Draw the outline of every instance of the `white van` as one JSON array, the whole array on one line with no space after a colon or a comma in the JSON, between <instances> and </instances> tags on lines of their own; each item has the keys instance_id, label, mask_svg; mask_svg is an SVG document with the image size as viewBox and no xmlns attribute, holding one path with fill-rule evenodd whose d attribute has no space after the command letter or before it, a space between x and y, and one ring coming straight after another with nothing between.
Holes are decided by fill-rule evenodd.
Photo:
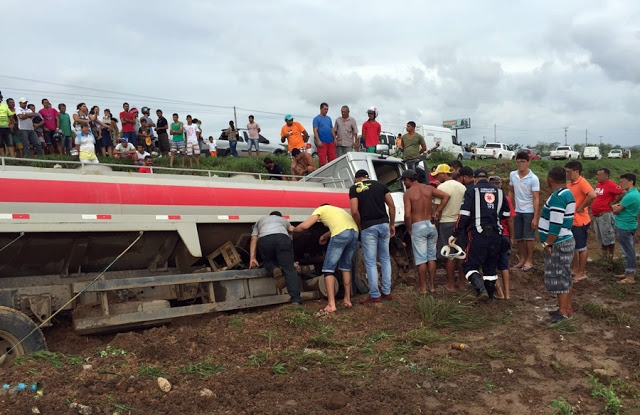
<instances>
[{"instance_id":1,"label":"white van","mask_svg":"<svg viewBox=\"0 0 640 415\"><path fill-rule=\"evenodd\" d=\"M598 146L588 146L584 148L583 153L583 159L587 159L598 160L602 158L600 151Z\"/></svg>"},{"instance_id":2,"label":"white van","mask_svg":"<svg viewBox=\"0 0 640 415\"><path fill-rule=\"evenodd\" d=\"M457 159L462 160L463 158L463 150L456 138L455 132L452 130L444 127L424 125L416 125L416 132L424 137L426 142L427 150L431 150L437 148L449 151L455 154Z\"/></svg>"}]
</instances>

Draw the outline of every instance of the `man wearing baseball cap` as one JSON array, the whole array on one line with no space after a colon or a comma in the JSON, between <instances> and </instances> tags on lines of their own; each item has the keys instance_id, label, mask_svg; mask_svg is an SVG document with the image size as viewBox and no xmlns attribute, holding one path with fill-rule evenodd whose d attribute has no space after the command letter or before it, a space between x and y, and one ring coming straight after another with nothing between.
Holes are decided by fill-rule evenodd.
<instances>
[{"instance_id":1,"label":"man wearing baseball cap","mask_svg":"<svg viewBox=\"0 0 640 415\"><path fill-rule=\"evenodd\" d=\"M27 108L28 99L24 98L19 98L19 106L16 110L16 114L18 118L18 136L22 142L24 154L27 158L31 158L30 144L33 144L35 150L38 156L43 154L42 147L39 138L36 133L33 126L33 119L37 113Z\"/></svg>"},{"instance_id":2,"label":"man wearing baseball cap","mask_svg":"<svg viewBox=\"0 0 640 415\"><path fill-rule=\"evenodd\" d=\"M291 114L286 114L284 118L286 124L281 129L281 142L284 143L287 141L289 154L295 149L304 149L305 145L309 138L309 136L306 130L299 122L295 121Z\"/></svg>"},{"instance_id":3,"label":"man wearing baseball cap","mask_svg":"<svg viewBox=\"0 0 640 415\"><path fill-rule=\"evenodd\" d=\"M466 187L457 181L452 179L451 167L447 164L439 164L431 175L437 179L440 183L438 190L445 192L450 196L450 200L443 209L440 220L437 224L438 232L438 241L436 253L439 258L442 258L441 253L442 248L448 244L448 238L452 233L459 214ZM452 293L457 287L463 291L465 287L461 259L453 259L445 261L445 266L447 274L447 282L444 288ZM459 238L457 244L462 250L466 250L466 238ZM433 199L436 204L442 203L440 199ZM457 269L457 275L454 273Z\"/></svg>"},{"instance_id":4,"label":"man wearing baseball cap","mask_svg":"<svg viewBox=\"0 0 640 415\"><path fill-rule=\"evenodd\" d=\"M487 171L483 169L477 169L474 173L475 185L465 191L459 217L449 241L451 246L461 234L469 234L469 244L466 258L462 265L465 277L474 287L479 298L494 298L496 287L498 256L500 252L502 243L502 228L500 220L509 218L511 212L502 191L487 181L488 175ZM483 274L478 271L482 266Z\"/></svg>"},{"instance_id":5,"label":"man wearing baseball cap","mask_svg":"<svg viewBox=\"0 0 640 415\"><path fill-rule=\"evenodd\" d=\"M391 300L391 266L389 248L390 238L395 235L395 206L391 195L387 186L377 181L370 179L367 170L361 169L355 173L355 184L351 186L349 191L351 215L358 226L361 238L361 243L369 288L369 296L361 304L379 303L382 299ZM381 293L378 286L378 272L376 259L381 263ZM390 211L387 215L387 206Z\"/></svg>"}]
</instances>

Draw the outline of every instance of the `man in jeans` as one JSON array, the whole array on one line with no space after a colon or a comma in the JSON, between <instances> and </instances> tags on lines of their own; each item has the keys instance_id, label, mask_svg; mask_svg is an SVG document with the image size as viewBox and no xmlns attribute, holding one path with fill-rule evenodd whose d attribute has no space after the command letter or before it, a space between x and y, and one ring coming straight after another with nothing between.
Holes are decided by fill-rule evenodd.
<instances>
[{"instance_id":1,"label":"man in jeans","mask_svg":"<svg viewBox=\"0 0 640 415\"><path fill-rule=\"evenodd\" d=\"M16 114L18 118L18 136L22 142L24 154L27 158L31 158L30 143L33 145L37 155L42 155L43 153L42 147L39 138L34 130L33 119L37 113L27 108L28 99L24 98L20 98L19 103L19 108L16 109Z\"/></svg>"},{"instance_id":2,"label":"man in jeans","mask_svg":"<svg viewBox=\"0 0 640 415\"><path fill-rule=\"evenodd\" d=\"M394 219L395 215L395 205L387 186L375 180L370 180L367 170L360 169L355 173L355 183L349 191L351 214L360 231L362 248L369 287L369 297L359 303L367 304L380 302L382 299L391 300L391 266L389 248L390 238L395 235ZM378 274L376 257L380 261L381 269L382 295L378 287ZM390 210L388 215L385 206Z\"/></svg>"},{"instance_id":3,"label":"man in jeans","mask_svg":"<svg viewBox=\"0 0 640 415\"><path fill-rule=\"evenodd\" d=\"M259 140L261 129L259 124L254 121L254 116L250 114L248 118L249 122L247 125L248 135L249 141L248 156L252 158L252 148L255 148L256 153L256 157L260 157L259 144Z\"/></svg>"},{"instance_id":4,"label":"man in jeans","mask_svg":"<svg viewBox=\"0 0 640 415\"><path fill-rule=\"evenodd\" d=\"M540 185L538 177L530 170L530 156L528 152L522 151L516 155L517 170L510 172L509 179L511 187L509 191L509 198L514 202L516 215L514 221L514 238L517 244L519 261L513 268L527 272L533 267L533 253L534 233L537 227L540 207L539 199Z\"/></svg>"},{"instance_id":5,"label":"man in jeans","mask_svg":"<svg viewBox=\"0 0 640 415\"><path fill-rule=\"evenodd\" d=\"M588 208L596 198L596 194L589 182L581 176L582 166L580 162L576 161L571 161L565 164L566 177L567 181L566 187L571 191L574 198L576 206L573 221L572 233L575 240L575 252L572 267L573 282L577 282L587 278L586 273L586 266L588 258L587 245L587 238L588 232L591 222L588 211Z\"/></svg>"},{"instance_id":6,"label":"man in jeans","mask_svg":"<svg viewBox=\"0 0 640 415\"><path fill-rule=\"evenodd\" d=\"M256 255L258 250L264 262L264 267L269 273L273 273L275 267L280 267L286 284L288 294L290 295L292 303L302 304L302 299L300 295L300 282L294 264L294 253L292 241L289 233L290 223L282 217L281 213L277 211L273 211L267 216L263 217L253 225L250 247L250 268L259 266Z\"/></svg>"},{"instance_id":7,"label":"man in jeans","mask_svg":"<svg viewBox=\"0 0 640 415\"><path fill-rule=\"evenodd\" d=\"M602 168L597 171L597 183L595 189L596 197L591 206L591 212L593 216L594 229L598 243L601 247L604 254L610 257L614 256L615 238L614 217L611 206L618 203L622 197L622 191L621 186L609 179L610 175L610 170L606 168Z\"/></svg>"},{"instance_id":8,"label":"man in jeans","mask_svg":"<svg viewBox=\"0 0 640 415\"><path fill-rule=\"evenodd\" d=\"M320 237L319 241L320 245L328 244L322 268L325 278L325 282L328 294L328 304L322 311L327 314L337 310L335 302L335 273L336 267L342 274L344 293L343 306L351 308L351 271L353 256L357 250L358 228L352 217L343 209L325 204L315 210L309 218L295 227L288 228L292 232L301 232L311 227L317 222L323 223L329 230Z\"/></svg>"},{"instance_id":9,"label":"man in jeans","mask_svg":"<svg viewBox=\"0 0 640 415\"><path fill-rule=\"evenodd\" d=\"M627 173L620 176L620 186L626 193L619 203L613 206L613 212L615 215L615 223L617 230L618 238L625 261L625 274L617 276L622 278L618 283L625 284L630 284L635 283L636 265L636 253L634 243L635 233L638 227L638 223L637 219L640 211L640 194L636 187L636 175L631 173Z\"/></svg>"}]
</instances>

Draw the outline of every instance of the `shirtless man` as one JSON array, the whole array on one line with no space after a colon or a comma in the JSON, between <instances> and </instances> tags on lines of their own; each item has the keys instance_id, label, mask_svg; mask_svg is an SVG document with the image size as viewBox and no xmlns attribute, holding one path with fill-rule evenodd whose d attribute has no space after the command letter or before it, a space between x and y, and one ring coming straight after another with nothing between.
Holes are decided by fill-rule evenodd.
<instances>
[{"instance_id":1,"label":"shirtless man","mask_svg":"<svg viewBox=\"0 0 640 415\"><path fill-rule=\"evenodd\" d=\"M413 255L418 271L420 286L420 294L427 294L426 277L427 269L429 273L429 292L435 292L434 284L436 268L436 257L437 231L431 220L439 220L442 212L450 199L450 195L431 186L419 183L417 173L413 170L405 170L400 178L407 189L404 195L405 225L411 235ZM441 203L432 215L432 201L434 197L441 199Z\"/></svg>"},{"instance_id":2,"label":"shirtless man","mask_svg":"<svg viewBox=\"0 0 640 415\"><path fill-rule=\"evenodd\" d=\"M301 176L305 176L310 173L316 170L315 160L313 158L309 153L303 152L296 148L297 149L293 149L291 153L293 158L291 164L291 169L292 175ZM297 178L293 178L292 180L297 180Z\"/></svg>"}]
</instances>

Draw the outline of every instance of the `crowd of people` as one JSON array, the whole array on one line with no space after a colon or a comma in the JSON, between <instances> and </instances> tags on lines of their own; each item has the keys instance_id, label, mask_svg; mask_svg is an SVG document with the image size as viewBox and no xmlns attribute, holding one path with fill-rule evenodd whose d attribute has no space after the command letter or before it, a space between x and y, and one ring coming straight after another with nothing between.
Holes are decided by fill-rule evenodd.
<instances>
[{"instance_id":1,"label":"crowd of people","mask_svg":"<svg viewBox=\"0 0 640 415\"><path fill-rule=\"evenodd\" d=\"M636 176L630 172L621 175L618 183L611 181L609 169L599 168L595 190L582 175L582 164L576 160L551 168L546 176L546 185L551 193L544 203L540 201L541 181L530 169L530 154L522 151L516 155L517 169L510 173L508 183L498 176L489 176L485 169L473 170L457 161L436 166L429 184L421 183L413 169L405 170L400 179L407 190L404 195L404 224L410 235L413 256L417 272L417 290L424 295L435 292L435 277L438 260L444 261L447 278L443 288L448 291L464 290L470 284L480 299L510 299L510 272L528 272L540 265L544 265L544 280L547 291L558 296L558 309L550 313L550 323L556 323L573 315L572 299L573 285L586 278L588 229L593 220L597 240L603 255L612 256L617 237L625 264L625 273L618 275L620 284L635 284L636 256L634 240L640 209L640 194L636 187ZM370 179L367 170L359 170L349 191L351 205L350 214L343 209L328 205L319 206L307 220L294 227L276 211L254 224L251 248L251 266L257 266L257 252L261 253L267 270L281 266L292 301L300 303L298 280L293 264L292 234L305 231L319 221L329 229L319 240L319 244L328 244L322 271L325 276L328 293L328 304L321 312L330 313L337 310L333 289L337 270L341 275L345 292L343 307L351 307L351 265L359 235L370 291L361 304L370 304L392 299L389 242L395 234L395 207L386 185ZM544 264L536 264L533 253L536 232L543 252ZM518 260L510 267L511 248L517 249Z\"/></svg>"}]
</instances>

